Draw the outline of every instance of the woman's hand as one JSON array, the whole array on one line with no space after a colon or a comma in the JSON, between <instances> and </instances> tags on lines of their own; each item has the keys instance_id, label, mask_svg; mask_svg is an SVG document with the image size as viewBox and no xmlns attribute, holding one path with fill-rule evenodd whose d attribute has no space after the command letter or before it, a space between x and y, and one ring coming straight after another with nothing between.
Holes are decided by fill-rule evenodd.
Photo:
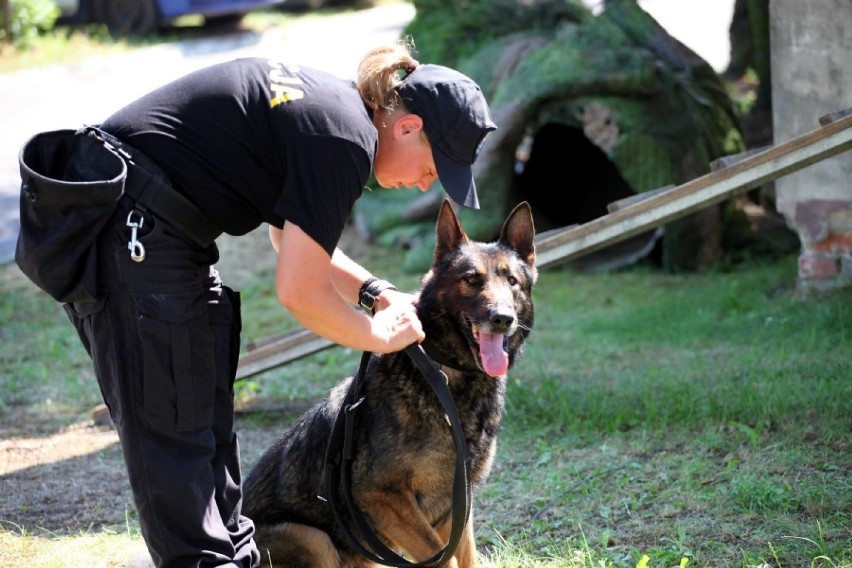
<instances>
[{"instance_id":1,"label":"woman's hand","mask_svg":"<svg viewBox=\"0 0 852 568\"><path fill-rule=\"evenodd\" d=\"M376 312L386 309L390 306L396 304L413 305L416 301L418 297L417 295L390 289L388 289L383 291L378 297L376 304Z\"/></svg>"},{"instance_id":2,"label":"woman's hand","mask_svg":"<svg viewBox=\"0 0 852 568\"><path fill-rule=\"evenodd\" d=\"M398 300L388 304L384 309L380 309L372 318L374 336L386 337L387 347L381 352L393 352L401 350L413 343L422 341L426 337L412 301L413 295L402 293L396 293ZM380 300L386 295L389 291L380 294Z\"/></svg>"}]
</instances>

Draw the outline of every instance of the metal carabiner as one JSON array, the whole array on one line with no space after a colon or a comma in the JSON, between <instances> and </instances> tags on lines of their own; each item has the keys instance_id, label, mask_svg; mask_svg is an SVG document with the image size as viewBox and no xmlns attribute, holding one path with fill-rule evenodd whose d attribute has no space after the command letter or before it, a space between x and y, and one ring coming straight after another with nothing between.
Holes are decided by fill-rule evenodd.
<instances>
[{"instance_id":1,"label":"metal carabiner","mask_svg":"<svg viewBox=\"0 0 852 568\"><path fill-rule=\"evenodd\" d=\"M145 258L145 249L141 241L138 240L137 235L137 231L142 227L144 220L142 213L136 210L132 210L128 215L126 225L131 228L131 235L128 244L128 248L131 253L131 259L136 262L142 262ZM133 220L134 215L138 217L138 221Z\"/></svg>"}]
</instances>

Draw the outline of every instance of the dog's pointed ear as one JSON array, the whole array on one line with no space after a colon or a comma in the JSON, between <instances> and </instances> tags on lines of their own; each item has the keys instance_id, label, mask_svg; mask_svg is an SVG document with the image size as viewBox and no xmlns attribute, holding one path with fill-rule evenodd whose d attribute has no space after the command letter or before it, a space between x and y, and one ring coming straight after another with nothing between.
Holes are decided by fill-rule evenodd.
<instances>
[{"instance_id":1,"label":"dog's pointed ear","mask_svg":"<svg viewBox=\"0 0 852 568\"><path fill-rule=\"evenodd\" d=\"M464 231L452 206L448 199L443 200L436 227L436 245L434 253L434 259L437 263L448 254L453 252L462 244L468 241L468 236Z\"/></svg>"},{"instance_id":2,"label":"dog's pointed ear","mask_svg":"<svg viewBox=\"0 0 852 568\"><path fill-rule=\"evenodd\" d=\"M501 230L500 241L515 250L521 258L531 265L535 264L535 231L531 208L528 202L524 201L517 205L508 216Z\"/></svg>"}]
</instances>

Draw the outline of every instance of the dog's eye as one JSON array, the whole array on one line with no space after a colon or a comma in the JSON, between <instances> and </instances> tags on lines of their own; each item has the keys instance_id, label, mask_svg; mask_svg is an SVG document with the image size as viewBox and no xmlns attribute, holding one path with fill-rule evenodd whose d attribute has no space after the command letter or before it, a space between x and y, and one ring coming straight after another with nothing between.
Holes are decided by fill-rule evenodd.
<instances>
[{"instance_id":1,"label":"dog's eye","mask_svg":"<svg viewBox=\"0 0 852 568\"><path fill-rule=\"evenodd\" d=\"M507 276L507 280L508 282L511 286L515 286L519 283L518 279L514 276L510 274L510 275Z\"/></svg>"},{"instance_id":2,"label":"dog's eye","mask_svg":"<svg viewBox=\"0 0 852 568\"><path fill-rule=\"evenodd\" d=\"M481 287L483 280L479 274L474 273L470 274L464 276L464 281L469 285L473 287Z\"/></svg>"}]
</instances>

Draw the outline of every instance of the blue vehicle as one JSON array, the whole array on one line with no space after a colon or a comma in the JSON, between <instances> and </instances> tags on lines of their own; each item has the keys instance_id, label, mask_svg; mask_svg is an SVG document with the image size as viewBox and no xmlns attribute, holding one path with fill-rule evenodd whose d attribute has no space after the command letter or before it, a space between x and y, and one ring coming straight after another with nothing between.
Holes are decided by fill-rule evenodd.
<instances>
[{"instance_id":1,"label":"blue vehicle","mask_svg":"<svg viewBox=\"0 0 852 568\"><path fill-rule=\"evenodd\" d=\"M55 0L62 13L59 23L105 23L113 35L142 35L154 32L181 16L190 15L202 15L207 23L220 23L237 24L246 14L254 10L282 4L286 0Z\"/></svg>"}]
</instances>

